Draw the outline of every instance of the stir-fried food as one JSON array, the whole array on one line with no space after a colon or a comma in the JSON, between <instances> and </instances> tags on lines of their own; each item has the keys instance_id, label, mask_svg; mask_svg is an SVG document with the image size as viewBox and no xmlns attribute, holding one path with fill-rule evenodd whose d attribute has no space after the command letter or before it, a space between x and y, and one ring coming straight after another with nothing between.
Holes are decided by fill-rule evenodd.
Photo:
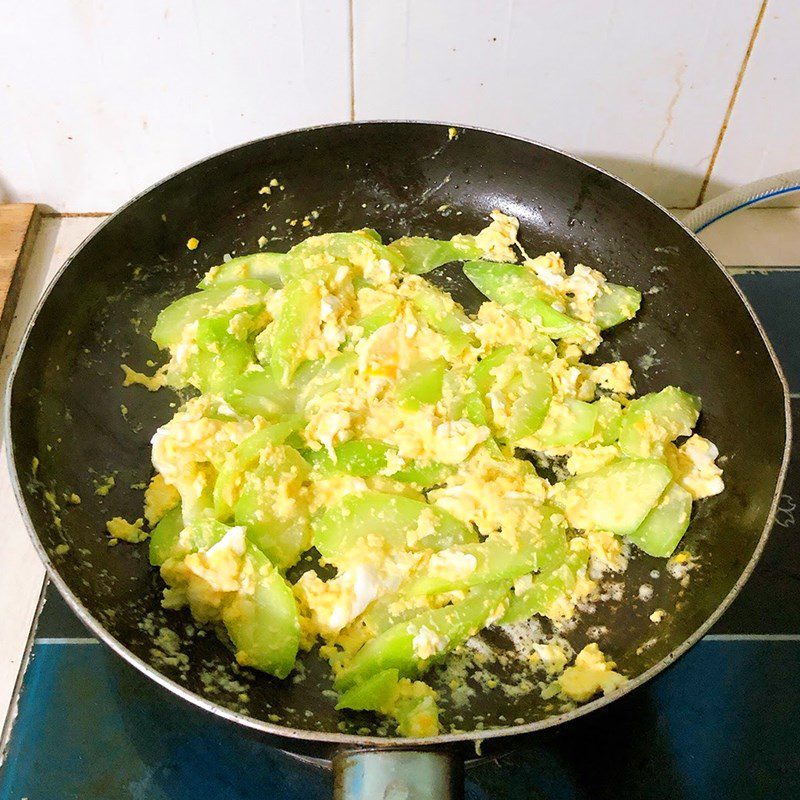
<instances>
[{"instance_id":1,"label":"stir-fried food","mask_svg":"<svg viewBox=\"0 0 800 800\"><path fill-rule=\"evenodd\" d=\"M590 365L582 360L598 348L603 331L633 318L641 302L639 290L609 282L599 271L578 264L570 273L556 252L529 259L517 244L517 220L495 211L486 230L444 241L410 236L385 245L372 229L310 237L286 253L262 252L233 259L208 271L197 291L163 309L151 336L171 357L153 379L127 369L126 380L197 391L152 438L152 461L157 472L146 494L144 516L150 528L150 559L166 583L164 606L175 610L187 606L198 621L223 625L239 663L284 679L292 672L299 650L317 647L330 662L340 709L370 710L394 719L402 736L437 733L437 695L424 680L426 670L485 628L540 616L563 620L597 587L587 571L594 552L613 562L625 542L661 559L672 555L689 525L693 501L724 489L713 443L693 433L701 400L673 386L636 398L626 361ZM560 692L580 702L625 680L593 643L568 667L561 663ZM486 300L473 316L422 275L455 260ZM147 536L141 519L134 526L116 518L113 534L136 541ZM531 453L560 465L559 480L535 467Z\"/></svg>"}]
</instances>

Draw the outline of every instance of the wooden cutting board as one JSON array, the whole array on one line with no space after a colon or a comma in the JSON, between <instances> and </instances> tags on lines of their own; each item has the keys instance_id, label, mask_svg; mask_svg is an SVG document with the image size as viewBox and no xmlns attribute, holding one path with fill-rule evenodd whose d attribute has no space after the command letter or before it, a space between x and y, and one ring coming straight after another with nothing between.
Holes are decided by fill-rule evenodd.
<instances>
[{"instance_id":1,"label":"wooden cutting board","mask_svg":"<svg viewBox=\"0 0 800 800\"><path fill-rule=\"evenodd\" d=\"M39 213L36 205L31 203L0 204L0 310L0 353L5 343L25 270L29 261L33 243L39 224Z\"/></svg>"}]
</instances>

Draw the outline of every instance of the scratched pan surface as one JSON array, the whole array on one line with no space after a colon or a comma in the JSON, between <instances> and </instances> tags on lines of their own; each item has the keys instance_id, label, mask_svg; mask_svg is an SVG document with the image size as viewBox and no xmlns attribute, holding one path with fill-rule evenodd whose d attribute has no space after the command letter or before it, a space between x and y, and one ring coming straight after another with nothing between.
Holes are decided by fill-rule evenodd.
<instances>
[{"instance_id":1,"label":"scratched pan surface","mask_svg":"<svg viewBox=\"0 0 800 800\"><path fill-rule=\"evenodd\" d=\"M285 747L324 754L340 744L386 743L371 716L333 711L327 667L312 656L303 657L303 679L282 681L233 668L231 654L212 633L200 635L187 614L160 611L161 580L147 562L146 545L107 547L103 523L112 516L138 517L143 493L132 486L150 479L149 440L155 428L172 416L176 396L121 386L121 361L143 370L149 358L160 364L164 358L147 336L160 308L193 288L201 274L228 254L256 251L262 234L272 239L270 249L285 250L309 234L372 226L388 239L412 233L443 237L480 230L494 207L519 217L527 252L560 251L570 266L578 262L603 270L611 280L643 289L646 299L637 321L610 332L596 359L625 358L634 366L639 393L675 383L704 398L700 432L715 441L724 457L726 492L699 503L685 543L701 563L686 589L663 571L663 561L634 557L624 578L624 597L584 616L568 636L576 650L588 642L587 627L606 626L601 644L635 686L673 660L718 615L746 576L762 546L782 477L787 434L785 389L768 345L732 282L696 240L661 208L614 178L552 149L492 132L464 129L451 142L445 125L407 123L365 123L304 130L250 143L193 166L146 192L109 219L74 254L44 300L17 364L11 395L9 428L20 499L29 517L34 538L56 584L86 623L118 652L163 685L211 711L278 737ZM467 732L444 737L459 741L533 731L564 720L533 691L512 697L475 688L476 694L464 708L444 707L443 724ZM473 311L481 298L453 266L431 276ZM98 479L113 474L116 486L105 496L94 494ZM644 582L654 586L653 601L640 603L637 588ZM659 606L671 614L655 628L647 616ZM164 628L180 637L180 654L170 653ZM283 185L265 197L258 189L274 177ZM310 229L297 224L313 210L320 212ZM71 507L62 498L73 491L83 498ZM201 240L196 252L185 249L190 235ZM582 714L607 702L600 699L575 713Z\"/></svg>"}]
</instances>

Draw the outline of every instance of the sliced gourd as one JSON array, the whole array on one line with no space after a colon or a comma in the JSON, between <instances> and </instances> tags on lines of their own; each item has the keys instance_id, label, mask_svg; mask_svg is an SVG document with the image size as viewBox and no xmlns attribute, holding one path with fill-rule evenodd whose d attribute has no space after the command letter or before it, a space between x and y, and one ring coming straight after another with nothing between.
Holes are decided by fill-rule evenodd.
<instances>
[{"instance_id":1,"label":"sliced gourd","mask_svg":"<svg viewBox=\"0 0 800 800\"><path fill-rule=\"evenodd\" d=\"M522 593L512 595L508 609L499 624L509 624L525 620L536 614L549 616L554 603L571 593L576 586L579 571L587 567L590 553L586 547L576 551L571 551L561 565L534 577L530 588Z\"/></svg>"},{"instance_id":2,"label":"sliced gourd","mask_svg":"<svg viewBox=\"0 0 800 800\"><path fill-rule=\"evenodd\" d=\"M179 504L167 512L161 519L151 533L149 541L149 560L151 565L160 566L169 558L174 557L179 554L179 538L184 526L181 504Z\"/></svg>"},{"instance_id":3,"label":"sliced gourd","mask_svg":"<svg viewBox=\"0 0 800 800\"><path fill-rule=\"evenodd\" d=\"M248 568L253 571L252 591L240 590L234 599L223 608L223 621L236 650L236 657L240 664L258 669L280 678L285 678L294 666L299 644L300 629L296 603L291 587L259 549L248 543L245 555Z\"/></svg>"},{"instance_id":4,"label":"sliced gourd","mask_svg":"<svg viewBox=\"0 0 800 800\"><path fill-rule=\"evenodd\" d=\"M523 393L512 405L509 419L503 436L509 443L515 443L526 437L533 435L540 429L548 414L551 405L552 395L552 382L548 373L542 369L529 369L522 376Z\"/></svg>"},{"instance_id":5,"label":"sliced gourd","mask_svg":"<svg viewBox=\"0 0 800 800\"><path fill-rule=\"evenodd\" d=\"M388 669L377 673L361 683L355 685L341 694L336 706L337 711L343 709L380 711L389 707L395 694L399 678L398 669Z\"/></svg>"},{"instance_id":6,"label":"sliced gourd","mask_svg":"<svg viewBox=\"0 0 800 800\"><path fill-rule=\"evenodd\" d=\"M240 340L229 332L229 319L225 317L212 317L199 320L196 339L196 352L189 358L186 367L180 370L186 380L205 393L225 394L233 388L237 380L254 361L253 347L247 342ZM182 379L172 374L169 381L173 385L179 385Z\"/></svg>"},{"instance_id":7,"label":"sliced gourd","mask_svg":"<svg viewBox=\"0 0 800 800\"><path fill-rule=\"evenodd\" d=\"M517 265L484 261L474 261L466 264L463 269L466 276L485 296L501 305L513 313L530 321L553 338L561 338L582 333L585 329L585 325L552 307L554 299L548 295L545 285L537 278L533 272L525 267Z\"/></svg>"},{"instance_id":8,"label":"sliced gourd","mask_svg":"<svg viewBox=\"0 0 800 800\"><path fill-rule=\"evenodd\" d=\"M378 474L387 467L389 454L395 452L395 448L381 441L369 439L357 440L353 439L338 445L334 449L335 459L324 448L317 451L307 451L303 453L304 458L311 464L316 474L321 477L325 477L338 473L343 473L361 477L370 477Z\"/></svg>"},{"instance_id":9,"label":"sliced gourd","mask_svg":"<svg viewBox=\"0 0 800 800\"><path fill-rule=\"evenodd\" d=\"M412 618L411 622L400 622L366 643L355 655L350 662L336 677L335 688L340 691L362 682L381 671L396 668L401 676L411 676L428 667L435 657L440 657L482 629L497 612L500 604L508 592L509 583L472 588L466 600L444 607L426 611ZM436 652L424 658L420 657L415 650L414 640L418 635L437 642Z\"/></svg>"},{"instance_id":10,"label":"sliced gourd","mask_svg":"<svg viewBox=\"0 0 800 800\"><path fill-rule=\"evenodd\" d=\"M661 461L641 459L621 459L594 471L569 478L557 485L551 499L557 505L563 509L568 523L575 528L587 530L605 530L621 535L629 535L637 529L657 502L672 478L670 471Z\"/></svg>"},{"instance_id":11,"label":"sliced gourd","mask_svg":"<svg viewBox=\"0 0 800 800\"><path fill-rule=\"evenodd\" d=\"M409 409L418 409L424 405L433 405L442 400L444 375L448 363L442 358L420 362L398 378L396 393L398 401L402 407Z\"/></svg>"},{"instance_id":12,"label":"sliced gourd","mask_svg":"<svg viewBox=\"0 0 800 800\"><path fill-rule=\"evenodd\" d=\"M271 371L259 366L251 366L234 380L223 396L226 402L238 413L249 416L259 415L267 419L275 418L281 415L293 412L296 405L296 390L292 387L287 387L274 377Z\"/></svg>"},{"instance_id":13,"label":"sliced gourd","mask_svg":"<svg viewBox=\"0 0 800 800\"><path fill-rule=\"evenodd\" d=\"M357 324L362 328L363 336L367 337L383 326L391 323L395 318L400 307L400 300L394 297L381 304L365 316L358 320Z\"/></svg>"},{"instance_id":14,"label":"sliced gourd","mask_svg":"<svg viewBox=\"0 0 800 800\"><path fill-rule=\"evenodd\" d=\"M311 546L310 518L307 503L302 496L302 483L308 477L309 466L294 449L286 445L273 447L266 458L262 454L257 465L246 473L234 511L235 523L246 527L248 539L256 545L278 568L285 569L294 564L302 553Z\"/></svg>"},{"instance_id":15,"label":"sliced gourd","mask_svg":"<svg viewBox=\"0 0 800 800\"><path fill-rule=\"evenodd\" d=\"M566 397L564 401L550 404L548 414L541 426L532 436L518 442L520 446L530 449L547 450L577 444L590 438L594 432L598 415L598 409L596 405Z\"/></svg>"},{"instance_id":16,"label":"sliced gourd","mask_svg":"<svg viewBox=\"0 0 800 800\"><path fill-rule=\"evenodd\" d=\"M197 288L205 289L225 284L238 283L247 279L254 279L262 281L270 287L276 289L280 288L282 281L281 275L288 258L287 254L264 252L260 252L234 258L220 265L211 268L206 274Z\"/></svg>"},{"instance_id":17,"label":"sliced gourd","mask_svg":"<svg viewBox=\"0 0 800 800\"><path fill-rule=\"evenodd\" d=\"M155 566L160 566L170 559L182 558L190 553L208 549L221 540L230 528L209 516L197 518L185 525L181 513L181 507L177 506L163 518L151 535L150 544L150 563Z\"/></svg>"},{"instance_id":18,"label":"sliced gourd","mask_svg":"<svg viewBox=\"0 0 800 800\"><path fill-rule=\"evenodd\" d=\"M400 253L404 261L406 271L415 274L424 274L436 268L452 262L480 258L482 254L481 248L474 242L474 237L462 236L454 240L438 240L426 237L404 237L389 243L389 248Z\"/></svg>"},{"instance_id":19,"label":"sliced gourd","mask_svg":"<svg viewBox=\"0 0 800 800\"><path fill-rule=\"evenodd\" d=\"M283 290L284 298L272 332L269 360L273 378L284 386L288 385L296 369L303 359L303 352L313 334L320 329L320 286L316 279L316 273L311 273L307 276L289 281Z\"/></svg>"},{"instance_id":20,"label":"sliced gourd","mask_svg":"<svg viewBox=\"0 0 800 800\"><path fill-rule=\"evenodd\" d=\"M658 502L635 531L629 534L629 538L642 550L651 556L667 558L671 556L687 529L690 521L692 506L692 496L678 484L673 482L668 487Z\"/></svg>"},{"instance_id":21,"label":"sliced gourd","mask_svg":"<svg viewBox=\"0 0 800 800\"><path fill-rule=\"evenodd\" d=\"M600 329L604 330L631 319L635 316L641 305L641 293L633 287L624 286L612 283L606 283L602 293L595 299L594 310L594 320Z\"/></svg>"},{"instance_id":22,"label":"sliced gourd","mask_svg":"<svg viewBox=\"0 0 800 800\"><path fill-rule=\"evenodd\" d=\"M660 446L681 436L688 436L697 422L701 408L700 398L673 386L669 386L659 392L645 395L631 402L625 411L619 434L619 445L624 454L633 458L644 458L660 454Z\"/></svg>"},{"instance_id":23,"label":"sliced gourd","mask_svg":"<svg viewBox=\"0 0 800 800\"><path fill-rule=\"evenodd\" d=\"M348 495L335 505L328 508L320 518L315 521L313 543L326 560L335 563L353 551L363 539L372 534L382 537L394 548L402 549L406 547L408 534L414 532L420 524L429 524L433 531L420 539L418 546L436 549L477 541L477 534L450 514L425 502L408 497L369 490L361 494Z\"/></svg>"},{"instance_id":24,"label":"sliced gourd","mask_svg":"<svg viewBox=\"0 0 800 800\"><path fill-rule=\"evenodd\" d=\"M473 342L469 332L470 320L458 305L454 302L450 296L431 285L422 285L417 287L412 297L412 302L422 318L430 327L443 335L451 346L454 354L460 353Z\"/></svg>"},{"instance_id":25,"label":"sliced gourd","mask_svg":"<svg viewBox=\"0 0 800 800\"><path fill-rule=\"evenodd\" d=\"M277 422L250 435L226 455L224 463L220 469L214 486L213 495L215 515L222 520L228 518L233 512L246 472L257 464L261 453L266 447L283 443L292 433L300 429L303 423L302 418L296 415L287 415Z\"/></svg>"},{"instance_id":26,"label":"sliced gourd","mask_svg":"<svg viewBox=\"0 0 800 800\"><path fill-rule=\"evenodd\" d=\"M510 580L532 571L549 570L564 561L568 553L562 514L543 506L543 516L540 529L521 532L517 542L510 542L503 538L490 538L482 542L457 546L443 550L433 556L431 564L401 590L403 594L412 595L436 594L503 580Z\"/></svg>"},{"instance_id":27,"label":"sliced gourd","mask_svg":"<svg viewBox=\"0 0 800 800\"><path fill-rule=\"evenodd\" d=\"M399 271L404 268L405 263L400 253L382 244L377 233L371 229L364 229L360 231L331 233L310 237L292 248L288 254L290 258L282 272L284 280L289 280L297 277L305 267L304 260L321 255L329 257L333 261L346 262L362 266L367 261L386 260L394 270Z\"/></svg>"},{"instance_id":28,"label":"sliced gourd","mask_svg":"<svg viewBox=\"0 0 800 800\"><path fill-rule=\"evenodd\" d=\"M602 445L610 445L615 443L618 439L623 417L623 410L621 404L611 398L605 397L601 397L594 404L597 410L597 416L594 435L597 437Z\"/></svg>"},{"instance_id":29,"label":"sliced gourd","mask_svg":"<svg viewBox=\"0 0 800 800\"><path fill-rule=\"evenodd\" d=\"M180 343L185 327L191 323L210 316L222 316L224 312L229 318L238 313L259 314L263 309L270 288L265 282L254 280L247 280L235 284L218 286L182 297L172 303L160 312L152 333L152 339L161 348L173 347Z\"/></svg>"}]
</instances>

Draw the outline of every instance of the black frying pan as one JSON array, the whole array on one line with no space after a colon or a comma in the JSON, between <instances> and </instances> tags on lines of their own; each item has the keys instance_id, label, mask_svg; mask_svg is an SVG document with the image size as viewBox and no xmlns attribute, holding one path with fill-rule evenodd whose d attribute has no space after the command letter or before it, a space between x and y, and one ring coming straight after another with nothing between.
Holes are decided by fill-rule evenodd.
<instances>
[{"instance_id":1,"label":"black frying pan","mask_svg":"<svg viewBox=\"0 0 800 800\"><path fill-rule=\"evenodd\" d=\"M388 771L412 782L420 778L439 791L455 790L444 759L409 752L409 748L466 753L481 739L489 750L504 737L536 732L597 709L654 676L701 637L738 593L763 548L781 490L788 451L788 393L773 352L736 285L694 236L654 202L606 173L550 148L496 133L462 128L452 141L444 125L390 122L340 125L298 131L253 142L194 165L150 189L111 217L73 254L42 301L13 371L7 426L18 496L51 579L94 633L149 677L206 710L257 731L285 750L325 757L350 749L379 748L378 754L341 757L338 790L370 794ZM560 716L536 691L513 698L479 692L465 708L444 707L443 724L465 730L425 741L376 737L373 716L337 711L322 690L329 687L328 666L312 656L304 657L306 679L281 681L235 668L231 654L213 635L197 636L189 615L160 610L161 580L148 564L144 547L107 547L103 523L112 516L138 517L143 495L131 487L150 478L149 440L156 427L172 415L175 395L122 386L121 360L139 369L164 359L147 335L161 307L194 287L200 275L227 253L255 252L261 235L271 238L269 249L286 249L311 233L374 227L388 239L412 233L443 237L480 230L494 207L519 217L527 252L560 251L570 266L580 261L645 292L638 321L613 330L595 358L623 357L633 364L639 393L674 383L704 398L700 432L717 443L724 458L726 492L698 503L685 543L701 562L686 589L663 571L663 562L639 555L625 574L625 598L583 618L569 636L576 650L586 644L588 626L607 626L601 645L632 680L620 691ZM454 266L430 275L473 312L481 298ZM183 659L166 659L153 638L163 627L179 635ZM113 473L116 484L107 496L95 495L96 482ZM647 617L655 606L671 610L667 620L655 628ZM285 188L265 197L257 191L274 176ZM637 601L641 583L654 584L653 602ZM321 213L309 229L300 221L315 208ZM76 491L84 502L70 507L61 498ZM201 240L196 252L185 249L190 235ZM56 490L58 509L44 494Z\"/></svg>"}]
</instances>

